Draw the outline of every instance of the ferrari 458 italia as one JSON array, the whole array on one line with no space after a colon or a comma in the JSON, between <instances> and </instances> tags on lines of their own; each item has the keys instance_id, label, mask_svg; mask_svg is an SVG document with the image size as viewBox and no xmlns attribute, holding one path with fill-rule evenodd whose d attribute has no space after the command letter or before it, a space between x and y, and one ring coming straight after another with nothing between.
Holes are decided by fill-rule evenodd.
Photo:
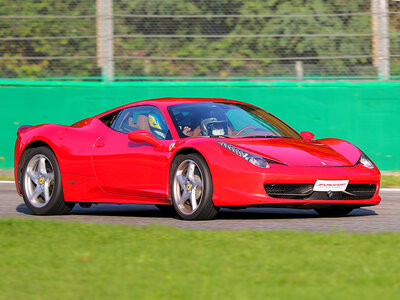
<instances>
[{"instance_id":1,"label":"ferrari 458 italia","mask_svg":"<svg viewBox=\"0 0 400 300\"><path fill-rule=\"evenodd\" d=\"M344 140L329 138L314 140L314 134L306 132L299 133L271 114L258 107L246 103L225 99L166 98L137 102L114 109L68 126L50 124L19 127L15 150L15 173L17 190L30 210L37 214L66 214L78 202L83 208L95 203L129 203L152 204L165 211L176 212L181 218L189 220L214 218L220 208L275 207L314 209L320 214L326 216L339 216L347 214L356 208L379 204L380 172L371 160L356 146Z\"/></svg>"}]
</instances>

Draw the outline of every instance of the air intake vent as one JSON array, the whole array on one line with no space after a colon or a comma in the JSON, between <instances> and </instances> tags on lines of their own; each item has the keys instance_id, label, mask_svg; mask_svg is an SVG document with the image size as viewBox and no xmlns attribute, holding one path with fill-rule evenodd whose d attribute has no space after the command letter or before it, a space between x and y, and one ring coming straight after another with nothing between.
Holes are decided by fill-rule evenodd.
<instances>
[{"instance_id":1,"label":"air intake vent","mask_svg":"<svg viewBox=\"0 0 400 300\"><path fill-rule=\"evenodd\" d=\"M272 184L265 184L264 187L266 192L269 196L273 198L294 199L304 199L327 200L357 200L368 199L372 198L375 193L376 189L376 185L370 184L348 184L346 191L340 192L333 192L329 193L323 192L314 192L313 189L314 184Z\"/></svg>"}]
</instances>

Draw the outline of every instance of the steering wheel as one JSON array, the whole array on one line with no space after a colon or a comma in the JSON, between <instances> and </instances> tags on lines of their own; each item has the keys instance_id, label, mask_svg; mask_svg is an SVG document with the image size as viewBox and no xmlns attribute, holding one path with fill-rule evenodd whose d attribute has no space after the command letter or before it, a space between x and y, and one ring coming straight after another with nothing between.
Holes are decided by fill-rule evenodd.
<instances>
[{"instance_id":1,"label":"steering wheel","mask_svg":"<svg viewBox=\"0 0 400 300\"><path fill-rule=\"evenodd\" d=\"M246 126L244 127L237 132L236 135L238 136L239 135L244 131L248 129L256 129L256 127L254 126Z\"/></svg>"}]
</instances>

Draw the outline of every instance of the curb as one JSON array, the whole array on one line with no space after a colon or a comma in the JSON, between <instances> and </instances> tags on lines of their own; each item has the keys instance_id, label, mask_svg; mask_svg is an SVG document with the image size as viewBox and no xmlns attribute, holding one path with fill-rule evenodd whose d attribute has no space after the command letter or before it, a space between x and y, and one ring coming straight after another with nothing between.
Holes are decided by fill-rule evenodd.
<instances>
[{"instance_id":1,"label":"curb","mask_svg":"<svg viewBox=\"0 0 400 300\"><path fill-rule=\"evenodd\" d=\"M400 188L381 188L380 191L389 192L400 192Z\"/></svg>"}]
</instances>

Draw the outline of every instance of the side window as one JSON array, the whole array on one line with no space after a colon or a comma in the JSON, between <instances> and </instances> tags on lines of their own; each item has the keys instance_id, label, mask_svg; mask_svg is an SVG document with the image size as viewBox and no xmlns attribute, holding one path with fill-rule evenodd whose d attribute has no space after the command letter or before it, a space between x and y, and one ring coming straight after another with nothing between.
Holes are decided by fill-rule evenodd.
<instances>
[{"instance_id":1,"label":"side window","mask_svg":"<svg viewBox=\"0 0 400 300\"><path fill-rule=\"evenodd\" d=\"M111 128L115 120L120 112L121 111L115 111L100 118L101 121L107 126Z\"/></svg>"},{"instance_id":2,"label":"side window","mask_svg":"<svg viewBox=\"0 0 400 300\"><path fill-rule=\"evenodd\" d=\"M133 131L138 130L145 130L149 132L158 139L165 140L171 139L171 135L164 118L160 110L153 106L139 106L123 109L119 114L111 128L115 130L126 134Z\"/></svg>"}]
</instances>

